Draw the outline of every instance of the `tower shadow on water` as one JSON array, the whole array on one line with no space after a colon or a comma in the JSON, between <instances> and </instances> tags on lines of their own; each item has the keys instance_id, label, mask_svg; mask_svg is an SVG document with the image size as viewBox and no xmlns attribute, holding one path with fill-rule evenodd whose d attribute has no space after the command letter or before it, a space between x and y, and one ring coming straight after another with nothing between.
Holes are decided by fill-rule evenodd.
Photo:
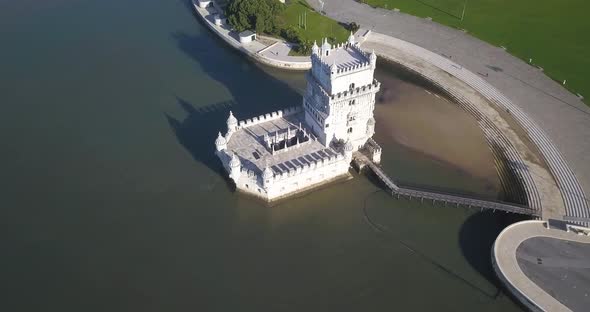
<instances>
[{"instance_id":1,"label":"tower shadow on water","mask_svg":"<svg viewBox=\"0 0 590 312\"><path fill-rule=\"evenodd\" d=\"M493 299L497 298L501 291L502 287L493 270L491 262L491 250L496 238L503 229L513 223L528 219L525 216L500 212L482 211L473 214L467 218L460 228L458 238L461 251L467 262L497 290L493 291L487 287L481 285L481 291Z\"/></svg>"},{"instance_id":2,"label":"tower shadow on water","mask_svg":"<svg viewBox=\"0 0 590 312\"><path fill-rule=\"evenodd\" d=\"M203 29L206 34L192 35L182 32L174 32L171 36L178 48L199 65L202 70L207 76L223 85L230 92L232 99L215 103L199 103L195 101L191 102L182 97L177 97L178 104L187 114L184 119L178 119L166 114L167 120L178 140L197 161L202 163L211 169L225 176L221 164L214 153L215 147L214 142L218 133L227 131L226 122L230 109L239 120L250 118L281 109L301 104L301 95L287 84L271 76L244 56L232 49L219 39Z\"/></svg>"}]
</instances>

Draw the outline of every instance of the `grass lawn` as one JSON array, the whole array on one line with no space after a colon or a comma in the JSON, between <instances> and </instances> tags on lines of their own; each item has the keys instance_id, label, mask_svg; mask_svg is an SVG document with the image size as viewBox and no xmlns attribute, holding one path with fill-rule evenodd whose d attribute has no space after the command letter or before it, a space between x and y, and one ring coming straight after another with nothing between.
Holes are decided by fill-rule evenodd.
<instances>
[{"instance_id":1,"label":"grass lawn","mask_svg":"<svg viewBox=\"0 0 590 312\"><path fill-rule=\"evenodd\" d=\"M307 25L306 29L298 28L304 40L317 41L319 46L322 39L326 37L333 43L339 43L347 40L349 33L344 27L337 22L315 11L303 0L294 0L286 3L287 5L281 17L279 17L282 23L286 26L291 25L295 27L298 27L299 16L304 14L306 12Z\"/></svg>"},{"instance_id":2,"label":"grass lawn","mask_svg":"<svg viewBox=\"0 0 590 312\"><path fill-rule=\"evenodd\" d=\"M362 0L365 4L390 9L399 8L402 12L422 17L432 17L434 21L454 27L466 29L471 34L494 45L507 47L510 53L528 62L531 57L533 63L544 68L546 74L557 81L567 80L565 87L586 97L585 102L589 104L590 92L590 59L586 56L590 48L590 19L588 15L590 11L590 1L586 0L467 0L466 10L463 21L460 20L465 0Z\"/></svg>"}]
</instances>

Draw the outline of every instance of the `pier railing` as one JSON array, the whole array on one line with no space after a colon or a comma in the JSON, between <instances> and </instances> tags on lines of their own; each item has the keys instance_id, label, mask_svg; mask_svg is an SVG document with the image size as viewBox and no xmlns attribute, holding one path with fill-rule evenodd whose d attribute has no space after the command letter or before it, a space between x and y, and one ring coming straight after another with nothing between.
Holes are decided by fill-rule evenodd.
<instances>
[{"instance_id":1,"label":"pier railing","mask_svg":"<svg viewBox=\"0 0 590 312\"><path fill-rule=\"evenodd\" d=\"M540 211L524 206L505 202L479 199L470 197L465 195L452 194L440 191L427 190L414 187L401 186L395 183L383 170L383 169L374 163L365 155L360 152L354 152L353 159L357 164L359 168L368 166L373 172L384 184L392 196L414 198L422 200L426 199L435 202L440 202L453 204L466 207L496 210L532 216L536 217L540 217Z\"/></svg>"}]
</instances>

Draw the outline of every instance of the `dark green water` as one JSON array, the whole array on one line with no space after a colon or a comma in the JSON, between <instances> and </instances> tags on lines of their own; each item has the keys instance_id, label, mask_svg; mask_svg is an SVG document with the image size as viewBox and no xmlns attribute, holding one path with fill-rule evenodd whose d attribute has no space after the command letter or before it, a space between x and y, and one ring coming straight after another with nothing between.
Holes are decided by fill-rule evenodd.
<instances>
[{"instance_id":1,"label":"dark green water","mask_svg":"<svg viewBox=\"0 0 590 312\"><path fill-rule=\"evenodd\" d=\"M521 309L499 290L490 267L489 249L499 230L514 220L505 215L392 199L364 176L271 207L232 192L213 154L213 141L218 130L222 128L229 109L242 118L300 103L299 91L304 85L302 74L262 70L218 41L192 14L187 1L73 0L31 1L4 0L0 2L0 84L2 153L0 259L1 292L0 311L408 311L517 311ZM494 196L469 175L391 142L384 142L384 167L396 172L406 180Z\"/></svg>"}]
</instances>

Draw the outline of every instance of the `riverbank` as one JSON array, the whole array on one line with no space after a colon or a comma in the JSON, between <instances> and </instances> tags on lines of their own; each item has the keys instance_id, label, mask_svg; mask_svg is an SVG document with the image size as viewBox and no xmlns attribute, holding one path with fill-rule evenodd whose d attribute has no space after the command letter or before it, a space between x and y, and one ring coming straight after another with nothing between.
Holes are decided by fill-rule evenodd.
<instances>
[{"instance_id":1,"label":"riverbank","mask_svg":"<svg viewBox=\"0 0 590 312\"><path fill-rule=\"evenodd\" d=\"M266 65L277 68L291 70L307 70L311 68L311 61L309 57L303 56L290 56L289 53L292 49L292 45L281 40L268 37L259 36L265 40L253 40L247 43L241 43L236 32L229 27L224 21L218 25L215 22L215 16L221 13L215 5L210 5L204 8L200 7L198 0L191 0L195 13L202 20L204 24L224 41L232 47L243 53L254 60Z\"/></svg>"}]
</instances>

